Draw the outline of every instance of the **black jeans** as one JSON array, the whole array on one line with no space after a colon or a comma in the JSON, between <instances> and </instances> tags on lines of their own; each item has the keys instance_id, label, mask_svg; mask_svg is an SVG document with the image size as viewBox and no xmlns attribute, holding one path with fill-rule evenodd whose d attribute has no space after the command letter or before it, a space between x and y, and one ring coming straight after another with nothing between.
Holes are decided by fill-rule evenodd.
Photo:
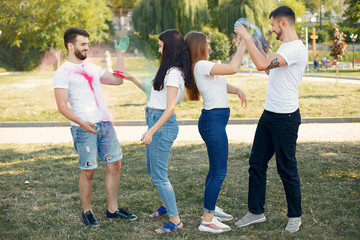
<instances>
[{"instance_id":1,"label":"black jeans","mask_svg":"<svg viewBox=\"0 0 360 240\"><path fill-rule=\"evenodd\" d=\"M296 156L296 143L299 126L301 122L301 118L299 109L294 112L287 114L278 114L264 110L257 127L249 162L249 183L248 206L250 212L254 214L259 214L264 213L264 209L266 189L266 174L269 161L276 152L276 162L278 174L280 175L285 191L288 208L288 217L299 217L302 215L301 200L300 179L298 174Z\"/></svg>"}]
</instances>

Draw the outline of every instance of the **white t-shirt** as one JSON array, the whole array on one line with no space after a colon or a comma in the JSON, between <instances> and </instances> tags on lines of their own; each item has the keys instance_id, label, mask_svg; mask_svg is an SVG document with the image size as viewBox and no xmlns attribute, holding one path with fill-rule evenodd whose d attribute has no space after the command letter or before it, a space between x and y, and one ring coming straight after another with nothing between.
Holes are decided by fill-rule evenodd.
<instances>
[{"instance_id":1,"label":"white t-shirt","mask_svg":"<svg viewBox=\"0 0 360 240\"><path fill-rule=\"evenodd\" d=\"M204 60L200 60L195 64L194 71L194 76L196 85L200 93L203 100L203 108L206 110L210 110L216 108L228 108L228 102L226 81L225 77L221 75L210 75L211 70L215 64L214 62Z\"/></svg>"},{"instance_id":2,"label":"white t-shirt","mask_svg":"<svg viewBox=\"0 0 360 240\"><path fill-rule=\"evenodd\" d=\"M75 114L85 121L89 121L95 123L102 121L110 121L111 119L106 106L101 87L100 78L106 71L91 63L85 63L77 64L66 61L56 71L53 78L53 84L54 88L59 88L68 89L69 93L69 100L71 107ZM71 121L71 125L79 126L79 125Z\"/></svg>"},{"instance_id":3,"label":"white t-shirt","mask_svg":"<svg viewBox=\"0 0 360 240\"><path fill-rule=\"evenodd\" d=\"M279 54L284 58L287 63L286 65L276 68L270 70L269 75L269 83L268 83L266 100L264 106L265 110L277 113L291 113L295 111L299 108L298 99L298 90L308 59L308 53L304 45L301 40L295 40L293 41L281 44L277 52Z\"/></svg>"},{"instance_id":4,"label":"white t-shirt","mask_svg":"<svg viewBox=\"0 0 360 240\"><path fill-rule=\"evenodd\" d=\"M167 103L167 87L169 86L178 88L176 103L178 103L181 99L183 94L184 88L184 78L181 71L177 68L173 67L174 68L169 69L164 79L164 86L162 90L158 91L153 88L155 87L152 87L152 88L149 100L147 104L147 108L148 107L156 109L162 109L162 110L166 109Z\"/></svg>"}]
</instances>

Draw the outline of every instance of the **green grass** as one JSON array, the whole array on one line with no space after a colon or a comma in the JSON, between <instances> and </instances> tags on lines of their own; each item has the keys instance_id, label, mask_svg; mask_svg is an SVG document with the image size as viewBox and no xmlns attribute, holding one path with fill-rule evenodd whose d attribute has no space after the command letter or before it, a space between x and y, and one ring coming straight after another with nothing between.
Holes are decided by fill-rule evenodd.
<instances>
[{"instance_id":1,"label":"green grass","mask_svg":"<svg viewBox=\"0 0 360 240\"><path fill-rule=\"evenodd\" d=\"M202 233L197 230L202 212L204 183L208 168L206 148L204 144L199 142L179 142L174 145L169 162L169 176L175 190L180 216L185 225L182 231L164 236L157 236L152 232L167 221L167 217L152 220L147 216L160 206L160 198L146 170L144 148L134 143L122 143L124 157L122 164L119 197L121 206L136 214L140 219L133 222L106 220L106 191L104 186L105 168L101 162L95 173L93 183L92 206L100 224L98 228L84 227L81 222L80 217L82 207L78 190L78 181L79 169L77 163L77 156L71 144L28 144L24 145L4 144L0 145L0 225L1 239L186 239L360 239L360 212L359 203L360 169L360 142L325 143L299 143L297 151L298 165L302 186L303 223L299 232L294 234L285 234L284 229L287 222L286 214L287 210L283 186L277 173L274 158L269 163L267 183L267 197L265 211L267 222L239 229L232 225L247 211L248 163L251 144L230 143L228 173L221 190L218 203L225 211L234 215L235 219L228 224L233 228L231 232L218 235Z\"/></svg>"},{"instance_id":2,"label":"green grass","mask_svg":"<svg viewBox=\"0 0 360 240\"><path fill-rule=\"evenodd\" d=\"M52 81L53 71L44 71L6 75L0 75L0 122L53 121L67 121L62 115L58 113L54 97ZM360 85L356 84L344 84L324 83L304 81L300 85L299 96L299 100L301 111L303 117L359 117L359 111ZM103 86L103 92L107 102L108 109L114 120L143 120L147 97L143 92L131 83L126 81L122 86ZM241 88L247 96L248 102L248 108L241 108L240 103L236 96L229 94L229 102L231 110L231 118L259 118L262 111L266 95L267 79L262 77L237 75L227 77L228 82ZM156 63L141 57L128 57L126 60L126 70L146 82L150 82L156 73ZM176 114L178 119L198 119L202 106L202 101L195 102L184 99L181 103L177 105ZM93 59L93 62L98 63L101 59Z\"/></svg>"},{"instance_id":3,"label":"green grass","mask_svg":"<svg viewBox=\"0 0 360 240\"><path fill-rule=\"evenodd\" d=\"M339 73L338 78L343 77L356 78L360 78L360 68L358 67L355 69L349 68L351 69L346 68L342 69L343 68L339 68ZM323 70L321 67L318 71L314 72L305 73L304 75L307 76L307 75L316 76L321 76L336 77L336 68L328 68L327 71L323 71Z\"/></svg>"}]
</instances>

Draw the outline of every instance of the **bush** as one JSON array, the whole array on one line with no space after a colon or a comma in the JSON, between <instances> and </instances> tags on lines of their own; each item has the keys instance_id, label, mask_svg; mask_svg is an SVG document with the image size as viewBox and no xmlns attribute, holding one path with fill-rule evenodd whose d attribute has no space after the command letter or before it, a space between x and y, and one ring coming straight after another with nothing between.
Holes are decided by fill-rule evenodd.
<instances>
[{"instance_id":1,"label":"bush","mask_svg":"<svg viewBox=\"0 0 360 240\"><path fill-rule=\"evenodd\" d=\"M129 34L130 42L129 49L130 51L134 51L136 47L136 49L144 54L145 57L150 58L160 59L160 55L161 56L158 52L158 39L159 35L152 35L146 40L140 37L136 34L131 34L130 36Z\"/></svg>"},{"instance_id":2,"label":"bush","mask_svg":"<svg viewBox=\"0 0 360 240\"><path fill-rule=\"evenodd\" d=\"M330 35L328 30L324 29L323 30L319 30L315 33L318 35L318 39L317 42L320 43L328 43L330 38Z\"/></svg>"},{"instance_id":3,"label":"bush","mask_svg":"<svg viewBox=\"0 0 360 240\"><path fill-rule=\"evenodd\" d=\"M36 49L31 49L26 51L22 48L15 47L10 47L6 42L0 42L0 67L4 68L8 71L28 71L33 70L41 64L42 57L44 53Z\"/></svg>"},{"instance_id":4,"label":"bush","mask_svg":"<svg viewBox=\"0 0 360 240\"><path fill-rule=\"evenodd\" d=\"M154 58L159 60L161 56L161 55L158 51L159 47L158 43L159 37L159 35L151 35L147 41L145 47L145 51L144 53L146 57L150 58Z\"/></svg>"},{"instance_id":5,"label":"bush","mask_svg":"<svg viewBox=\"0 0 360 240\"><path fill-rule=\"evenodd\" d=\"M353 55L352 48L351 48L346 51L345 52L341 59L338 60L341 62L352 62L353 60ZM334 58L330 56L330 51L317 51L317 54L319 57L320 62L323 56L328 56L329 60L332 61L333 59ZM355 60L360 60L360 52L356 52L354 53L355 57ZM313 53L309 52L309 61L313 62L312 58L312 54ZM351 47L350 45L349 47Z\"/></svg>"},{"instance_id":6,"label":"bush","mask_svg":"<svg viewBox=\"0 0 360 240\"><path fill-rule=\"evenodd\" d=\"M230 46L230 41L226 35L217 31L204 31L205 34L209 36L210 40L211 50L210 56L210 60L221 60L225 61L229 60L229 53L231 45Z\"/></svg>"}]
</instances>

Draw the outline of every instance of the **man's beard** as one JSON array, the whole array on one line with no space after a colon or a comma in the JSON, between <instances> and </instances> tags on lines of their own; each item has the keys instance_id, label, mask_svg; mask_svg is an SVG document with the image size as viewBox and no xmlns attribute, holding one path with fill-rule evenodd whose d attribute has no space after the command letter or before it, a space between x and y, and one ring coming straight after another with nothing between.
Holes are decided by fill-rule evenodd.
<instances>
[{"instance_id":1,"label":"man's beard","mask_svg":"<svg viewBox=\"0 0 360 240\"><path fill-rule=\"evenodd\" d=\"M87 53L86 51L83 53L79 50L76 48L74 53L77 58L81 60L85 60L87 57Z\"/></svg>"},{"instance_id":2,"label":"man's beard","mask_svg":"<svg viewBox=\"0 0 360 240\"><path fill-rule=\"evenodd\" d=\"M277 34L276 35L276 39L279 40L280 40L280 39L282 35L282 30L279 30L281 31Z\"/></svg>"}]
</instances>

